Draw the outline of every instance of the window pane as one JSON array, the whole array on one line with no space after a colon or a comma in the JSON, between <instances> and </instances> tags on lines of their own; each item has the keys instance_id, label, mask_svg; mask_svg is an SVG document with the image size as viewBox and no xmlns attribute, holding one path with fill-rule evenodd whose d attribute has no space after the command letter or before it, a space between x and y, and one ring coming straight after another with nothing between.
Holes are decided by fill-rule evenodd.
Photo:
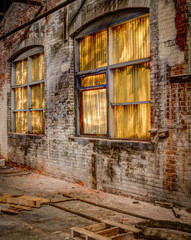
<instances>
[{"instance_id":1,"label":"window pane","mask_svg":"<svg viewBox=\"0 0 191 240\"><path fill-rule=\"evenodd\" d=\"M27 109L27 87L22 87L24 88L15 88L15 110L18 110Z\"/></svg>"},{"instance_id":2,"label":"window pane","mask_svg":"<svg viewBox=\"0 0 191 240\"><path fill-rule=\"evenodd\" d=\"M22 111L24 112L16 112L15 115L15 125L16 131L17 133L21 133L25 132L26 133L28 132L27 127L27 112L25 111L26 112Z\"/></svg>"},{"instance_id":3,"label":"window pane","mask_svg":"<svg viewBox=\"0 0 191 240\"><path fill-rule=\"evenodd\" d=\"M106 75L104 74L99 74L97 75L93 75L82 78L81 79L81 87L86 87L99 85L104 84L106 84Z\"/></svg>"},{"instance_id":4,"label":"window pane","mask_svg":"<svg viewBox=\"0 0 191 240\"><path fill-rule=\"evenodd\" d=\"M145 63L145 64L130 66L125 67L114 70L114 102L117 103L131 102L146 101L150 101L150 65L149 63Z\"/></svg>"},{"instance_id":5,"label":"window pane","mask_svg":"<svg viewBox=\"0 0 191 240\"><path fill-rule=\"evenodd\" d=\"M44 111L33 111L31 112L32 118L32 133L35 134L44 134L45 130L45 115Z\"/></svg>"},{"instance_id":6,"label":"window pane","mask_svg":"<svg viewBox=\"0 0 191 240\"><path fill-rule=\"evenodd\" d=\"M39 81L44 79L44 53L40 53L42 54L38 54L32 57L32 81Z\"/></svg>"},{"instance_id":7,"label":"window pane","mask_svg":"<svg viewBox=\"0 0 191 240\"><path fill-rule=\"evenodd\" d=\"M147 15L133 20L131 20L123 24L113 27L113 38L114 58L114 64L137 59L145 58L150 56L150 35L149 20L149 16Z\"/></svg>"},{"instance_id":8,"label":"window pane","mask_svg":"<svg viewBox=\"0 0 191 240\"><path fill-rule=\"evenodd\" d=\"M79 45L80 65L80 71L82 71L97 68L102 67L107 65L107 31L105 30L89 36L88 36L79 41Z\"/></svg>"},{"instance_id":9,"label":"window pane","mask_svg":"<svg viewBox=\"0 0 191 240\"><path fill-rule=\"evenodd\" d=\"M86 134L106 134L107 132L107 114L106 93L106 89L98 89L100 90L83 91L82 94L82 107L83 115L82 113L83 129L83 133Z\"/></svg>"},{"instance_id":10,"label":"window pane","mask_svg":"<svg viewBox=\"0 0 191 240\"><path fill-rule=\"evenodd\" d=\"M32 87L32 107L33 109L38 108L43 108L45 107L44 94L44 83L43 83L36 85Z\"/></svg>"},{"instance_id":11,"label":"window pane","mask_svg":"<svg viewBox=\"0 0 191 240\"><path fill-rule=\"evenodd\" d=\"M19 85L27 83L27 72L28 64L28 60L25 59L25 60L20 61L15 64L15 85Z\"/></svg>"},{"instance_id":12,"label":"window pane","mask_svg":"<svg viewBox=\"0 0 191 240\"><path fill-rule=\"evenodd\" d=\"M115 124L115 137L118 138L132 138L145 139L149 139L150 137L150 133L148 132L150 129L150 104L141 104L137 105L119 106L114 106Z\"/></svg>"}]
</instances>

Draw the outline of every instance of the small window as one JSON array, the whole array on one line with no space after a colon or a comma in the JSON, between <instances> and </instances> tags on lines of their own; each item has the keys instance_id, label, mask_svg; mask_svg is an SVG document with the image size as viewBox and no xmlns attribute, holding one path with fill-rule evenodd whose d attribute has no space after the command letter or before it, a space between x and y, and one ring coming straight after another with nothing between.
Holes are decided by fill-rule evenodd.
<instances>
[{"instance_id":1,"label":"small window","mask_svg":"<svg viewBox=\"0 0 191 240\"><path fill-rule=\"evenodd\" d=\"M12 87L12 130L17 133L45 134L45 105L44 82L44 53L42 52L35 53L34 55L29 55L31 51L28 54L26 53L22 55L23 59L17 58L17 60L13 62Z\"/></svg>"},{"instance_id":2,"label":"small window","mask_svg":"<svg viewBox=\"0 0 191 240\"><path fill-rule=\"evenodd\" d=\"M77 122L77 131L78 135L95 135L109 138L134 139L149 139L150 121L150 41L149 14L140 14L140 16L132 18L119 24L113 24L97 32L77 38L78 52L76 64L76 101L78 111L76 116Z\"/></svg>"}]
</instances>

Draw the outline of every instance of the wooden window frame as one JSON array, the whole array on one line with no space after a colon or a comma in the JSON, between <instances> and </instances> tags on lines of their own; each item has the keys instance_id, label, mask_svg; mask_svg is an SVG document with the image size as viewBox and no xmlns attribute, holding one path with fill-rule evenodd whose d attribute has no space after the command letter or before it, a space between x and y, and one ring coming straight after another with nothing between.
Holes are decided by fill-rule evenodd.
<instances>
[{"instance_id":1,"label":"wooden window frame","mask_svg":"<svg viewBox=\"0 0 191 240\"><path fill-rule=\"evenodd\" d=\"M114 88L113 86L114 82L113 71L116 69L128 66L132 66L146 63L150 63L150 57L143 58L130 61L123 62L121 63L113 64L113 39L112 28L122 24L127 21L136 19L150 14L148 12L144 12L137 15L136 14L132 17L128 18L124 20L113 23L105 27L99 29L93 30L87 33L88 34L84 33L74 39L74 49L75 71L75 112L75 136L80 137L95 137L120 140L120 139L140 141L147 141L150 139L128 138L118 138L114 137L114 130L112 129L114 118L114 106L122 106L142 104L151 104L151 101L128 102L120 103L114 103ZM82 134L81 131L80 113L79 94L80 89L79 86L80 78L85 77L91 75L99 74L100 73L106 73L106 83L105 88L106 86L107 108L107 132L106 136L87 134ZM104 30L104 28L107 32L107 66L88 70L80 71L79 54L79 41L86 36L94 34L100 31Z\"/></svg>"},{"instance_id":2,"label":"wooden window frame","mask_svg":"<svg viewBox=\"0 0 191 240\"><path fill-rule=\"evenodd\" d=\"M44 83L45 85L45 79L38 81L32 81L32 57L38 54L43 53L44 53L44 49L41 47L36 47L33 49L31 49L26 52L25 52L18 57L13 61L12 62L12 68L11 87L11 131L15 133L16 133L16 128L15 113L20 112L27 112L27 126L28 132L26 133L23 132L18 134L29 134L40 135L44 135L44 133L36 134L37 133L32 133L32 112L35 111L45 111L45 107L43 108L37 108L33 109L32 106L32 87L39 84ZM25 59L29 60L28 61L27 68L27 83L25 84L15 85L15 66L17 62L24 60ZM21 88L23 87L27 87L27 109L17 110L15 110L15 89L17 88Z\"/></svg>"}]
</instances>

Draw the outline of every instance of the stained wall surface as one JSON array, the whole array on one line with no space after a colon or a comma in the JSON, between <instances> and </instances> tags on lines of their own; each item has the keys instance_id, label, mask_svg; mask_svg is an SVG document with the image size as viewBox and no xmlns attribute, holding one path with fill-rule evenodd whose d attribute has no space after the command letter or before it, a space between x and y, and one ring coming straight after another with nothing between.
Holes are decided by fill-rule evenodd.
<instances>
[{"instance_id":1,"label":"stained wall surface","mask_svg":"<svg viewBox=\"0 0 191 240\"><path fill-rule=\"evenodd\" d=\"M133 0L95 0L78 0L27 27L5 38L0 41L0 155L22 166L27 166L45 174L77 183L89 187L95 187L95 183L92 178L96 180L97 188L105 191L129 196L148 201L158 200L172 202L180 206L191 207L191 88L191 4L190 0L159 0ZM74 37L101 17L108 17L111 13L123 10L127 11L133 8L144 8L149 9L150 17L150 29L151 73L150 77L151 85L151 141L136 141L83 138L75 136L75 109L74 86ZM24 49L39 45L44 47L45 75L45 135L16 134L11 131L11 59ZM1 23L1 36L40 14L58 5L64 1L53 0L44 2L45 7L41 9L37 6L13 2Z\"/></svg>"}]
</instances>

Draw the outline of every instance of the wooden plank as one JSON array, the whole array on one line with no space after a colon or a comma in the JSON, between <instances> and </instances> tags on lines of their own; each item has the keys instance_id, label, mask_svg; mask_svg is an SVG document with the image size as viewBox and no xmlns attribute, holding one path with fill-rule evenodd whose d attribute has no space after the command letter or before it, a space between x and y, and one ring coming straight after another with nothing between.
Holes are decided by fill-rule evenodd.
<instances>
[{"instance_id":1,"label":"wooden plank","mask_svg":"<svg viewBox=\"0 0 191 240\"><path fill-rule=\"evenodd\" d=\"M64 202L68 201L77 200L76 198L71 198L67 199L64 199L55 201L51 201L51 203L57 203Z\"/></svg>"},{"instance_id":2,"label":"wooden plank","mask_svg":"<svg viewBox=\"0 0 191 240\"><path fill-rule=\"evenodd\" d=\"M106 224L104 223L100 223L96 224L90 225L86 227L84 227L84 229L94 232L100 231L106 229Z\"/></svg>"},{"instance_id":3,"label":"wooden plank","mask_svg":"<svg viewBox=\"0 0 191 240\"><path fill-rule=\"evenodd\" d=\"M50 202L50 199L43 198L34 196L30 196L24 195L20 197L20 199L24 199L33 201L37 201L41 203L39 204L48 203Z\"/></svg>"},{"instance_id":4,"label":"wooden plank","mask_svg":"<svg viewBox=\"0 0 191 240\"><path fill-rule=\"evenodd\" d=\"M110 238L103 236L100 235L95 233L82 228L74 227L75 228L71 228L72 236L72 238L76 236L79 236L79 234L85 235L86 236L86 240L89 238L87 237L97 240L110 240Z\"/></svg>"},{"instance_id":5,"label":"wooden plank","mask_svg":"<svg viewBox=\"0 0 191 240\"><path fill-rule=\"evenodd\" d=\"M109 237L119 234L121 229L120 229L117 227L112 227L108 229L106 229L98 232L96 233L106 237Z\"/></svg>"},{"instance_id":6,"label":"wooden plank","mask_svg":"<svg viewBox=\"0 0 191 240\"><path fill-rule=\"evenodd\" d=\"M140 233L141 231L141 230L135 227L130 226L118 223L113 221L107 220L103 220L101 221L111 226L115 226L122 229L126 231L129 231L135 233Z\"/></svg>"},{"instance_id":7,"label":"wooden plank","mask_svg":"<svg viewBox=\"0 0 191 240\"><path fill-rule=\"evenodd\" d=\"M130 236L134 234L131 232L126 233L128 232L125 233L122 233L115 236L113 236L112 235L111 240L127 240L128 239L127 236L129 236L130 234Z\"/></svg>"},{"instance_id":8,"label":"wooden plank","mask_svg":"<svg viewBox=\"0 0 191 240\"><path fill-rule=\"evenodd\" d=\"M15 198L7 197L9 198L5 197L1 197L0 200L0 202L5 203L15 204L16 205L20 205L32 207L40 207L40 203L39 201L23 199L20 197Z\"/></svg>"},{"instance_id":9,"label":"wooden plank","mask_svg":"<svg viewBox=\"0 0 191 240\"><path fill-rule=\"evenodd\" d=\"M31 211L31 207L23 206L19 205L10 204L8 205L12 208L22 209L21 210Z\"/></svg>"},{"instance_id":10,"label":"wooden plank","mask_svg":"<svg viewBox=\"0 0 191 240\"><path fill-rule=\"evenodd\" d=\"M19 214L18 213L18 211L10 209L1 209L1 212L8 214L15 215Z\"/></svg>"}]
</instances>

